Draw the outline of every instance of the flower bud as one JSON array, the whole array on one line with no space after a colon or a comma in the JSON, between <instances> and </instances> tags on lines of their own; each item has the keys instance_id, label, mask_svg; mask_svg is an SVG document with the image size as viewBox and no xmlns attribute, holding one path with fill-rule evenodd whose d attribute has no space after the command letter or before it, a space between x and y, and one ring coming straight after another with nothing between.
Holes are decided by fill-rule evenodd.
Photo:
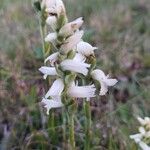
<instances>
[{"instance_id":1,"label":"flower bud","mask_svg":"<svg viewBox=\"0 0 150 150\"><path fill-rule=\"evenodd\" d=\"M75 31L79 29L82 25L83 24L83 20L82 17L79 18L71 22L66 24L60 29L59 34L60 36L67 37L74 34Z\"/></svg>"},{"instance_id":2,"label":"flower bud","mask_svg":"<svg viewBox=\"0 0 150 150\"><path fill-rule=\"evenodd\" d=\"M51 26L52 29L55 30L57 29L57 20L56 16L50 16L46 19L46 23Z\"/></svg>"},{"instance_id":3,"label":"flower bud","mask_svg":"<svg viewBox=\"0 0 150 150\"><path fill-rule=\"evenodd\" d=\"M53 43L57 38L57 33L53 32L55 33L51 33L46 36L45 41L45 42L49 42Z\"/></svg>"},{"instance_id":4,"label":"flower bud","mask_svg":"<svg viewBox=\"0 0 150 150\"><path fill-rule=\"evenodd\" d=\"M73 47L76 47L79 42L80 42L83 35L83 31L77 31L75 34L68 38L64 44L62 45L60 49L64 52L67 53L72 50L75 48Z\"/></svg>"}]
</instances>

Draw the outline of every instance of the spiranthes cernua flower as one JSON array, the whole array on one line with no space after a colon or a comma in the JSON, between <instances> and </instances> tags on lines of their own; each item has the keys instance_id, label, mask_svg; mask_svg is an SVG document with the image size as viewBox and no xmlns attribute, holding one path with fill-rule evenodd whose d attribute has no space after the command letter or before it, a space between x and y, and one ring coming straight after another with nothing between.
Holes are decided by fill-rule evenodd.
<instances>
[{"instance_id":1,"label":"spiranthes cernua flower","mask_svg":"<svg viewBox=\"0 0 150 150\"><path fill-rule=\"evenodd\" d=\"M59 34L60 36L67 37L73 35L75 31L76 31L82 26L83 22L83 21L82 17L79 18L71 22L66 24L60 29Z\"/></svg>"},{"instance_id":2,"label":"spiranthes cernua flower","mask_svg":"<svg viewBox=\"0 0 150 150\"><path fill-rule=\"evenodd\" d=\"M75 73L80 73L84 75L87 75L88 71L88 69L90 66L91 65L83 62L79 62L75 60L67 59L63 61L62 61L60 65L61 65L62 68L65 72L65 70L70 71L77 72Z\"/></svg>"},{"instance_id":3,"label":"spiranthes cernua flower","mask_svg":"<svg viewBox=\"0 0 150 150\"><path fill-rule=\"evenodd\" d=\"M44 106L47 110L47 115L49 115L49 113L50 109L55 108L63 107L63 103L62 103L60 98L54 99L48 99L44 98L43 97L42 102L45 106Z\"/></svg>"},{"instance_id":4,"label":"spiranthes cernua flower","mask_svg":"<svg viewBox=\"0 0 150 150\"><path fill-rule=\"evenodd\" d=\"M95 55L94 54L94 50L99 49L96 47L94 47L89 44L89 43L82 41L77 44L77 49L76 47L77 52L83 54L85 56Z\"/></svg>"},{"instance_id":5,"label":"spiranthes cernua flower","mask_svg":"<svg viewBox=\"0 0 150 150\"><path fill-rule=\"evenodd\" d=\"M59 53L57 52L55 53L54 53L47 57L44 62L47 63L45 62L49 61L51 66L54 66L54 63L57 61Z\"/></svg>"},{"instance_id":6,"label":"spiranthes cernua flower","mask_svg":"<svg viewBox=\"0 0 150 150\"><path fill-rule=\"evenodd\" d=\"M110 79L108 75L106 76L102 70L97 69L93 71L92 70L91 76L92 74L93 79L98 80L96 81L100 82L101 86L100 95L105 95L106 94L108 90L108 86L114 86L118 81L115 79Z\"/></svg>"},{"instance_id":7,"label":"spiranthes cernua flower","mask_svg":"<svg viewBox=\"0 0 150 150\"><path fill-rule=\"evenodd\" d=\"M85 56L79 53L76 53L76 54L73 59L75 61L81 62L85 62L86 60Z\"/></svg>"},{"instance_id":8,"label":"spiranthes cernua flower","mask_svg":"<svg viewBox=\"0 0 150 150\"><path fill-rule=\"evenodd\" d=\"M57 38L57 33L55 32L53 33L49 33L45 38L45 42L49 42L53 43Z\"/></svg>"},{"instance_id":9,"label":"spiranthes cernua flower","mask_svg":"<svg viewBox=\"0 0 150 150\"><path fill-rule=\"evenodd\" d=\"M68 89L68 93L71 97L80 98L88 98L95 97L95 93L96 89L94 85L82 86L78 86L74 84L72 84Z\"/></svg>"},{"instance_id":10,"label":"spiranthes cernua flower","mask_svg":"<svg viewBox=\"0 0 150 150\"><path fill-rule=\"evenodd\" d=\"M64 88L64 84L62 80L63 79L58 79L54 81L54 82L48 91L45 96L45 98L48 98L49 96L53 98L60 96L58 97L60 97L62 92Z\"/></svg>"},{"instance_id":11,"label":"spiranthes cernua flower","mask_svg":"<svg viewBox=\"0 0 150 150\"><path fill-rule=\"evenodd\" d=\"M44 74L43 78L46 79L48 75L56 76L57 74L55 67L51 67L41 66L43 67L39 68L39 71L43 73Z\"/></svg>"},{"instance_id":12,"label":"spiranthes cernua flower","mask_svg":"<svg viewBox=\"0 0 150 150\"><path fill-rule=\"evenodd\" d=\"M65 53L67 54L68 52L74 49L79 42L80 42L83 35L83 31L76 31L74 35L70 36L61 47L60 49Z\"/></svg>"}]
</instances>

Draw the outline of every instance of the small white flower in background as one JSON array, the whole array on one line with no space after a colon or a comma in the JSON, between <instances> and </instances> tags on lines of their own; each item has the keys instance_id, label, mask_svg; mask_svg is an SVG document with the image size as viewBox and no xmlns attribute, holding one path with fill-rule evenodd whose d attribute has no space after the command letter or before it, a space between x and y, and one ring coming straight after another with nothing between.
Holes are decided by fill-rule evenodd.
<instances>
[{"instance_id":1,"label":"small white flower in background","mask_svg":"<svg viewBox=\"0 0 150 150\"><path fill-rule=\"evenodd\" d=\"M40 68L39 67L39 71L43 73L44 74L43 78L46 79L48 75L52 75L53 76L57 75L57 73L55 67L48 67L44 66Z\"/></svg>"},{"instance_id":2,"label":"small white flower in background","mask_svg":"<svg viewBox=\"0 0 150 150\"><path fill-rule=\"evenodd\" d=\"M50 109L55 108L63 107L63 105L60 99L54 99L56 100L43 98L42 101L42 103L46 106L44 106L47 110L47 115L49 115L49 113Z\"/></svg>"},{"instance_id":3,"label":"small white flower in background","mask_svg":"<svg viewBox=\"0 0 150 150\"><path fill-rule=\"evenodd\" d=\"M137 117L137 118L141 125L144 125L149 124L150 126L150 118L149 117L145 117L143 120L141 117Z\"/></svg>"},{"instance_id":4,"label":"small white flower in background","mask_svg":"<svg viewBox=\"0 0 150 150\"><path fill-rule=\"evenodd\" d=\"M60 36L67 37L73 35L75 31L76 31L82 26L83 22L83 21L82 17L79 18L71 22L66 24L60 29L59 34Z\"/></svg>"},{"instance_id":5,"label":"small white flower in background","mask_svg":"<svg viewBox=\"0 0 150 150\"><path fill-rule=\"evenodd\" d=\"M48 60L50 62L51 66L54 66L54 63L57 61L59 53L57 52L55 53L54 53L47 57L44 62L46 63Z\"/></svg>"},{"instance_id":6,"label":"small white flower in background","mask_svg":"<svg viewBox=\"0 0 150 150\"><path fill-rule=\"evenodd\" d=\"M57 20L56 16L49 16L46 20L46 22L49 26L50 24L50 26L54 31L57 27Z\"/></svg>"},{"instance_id":7,"label":"small white flower in background","mask_svg":"<svg viewBox=\"0 0 150 150\"><path fill-rule=\"evenodd\" d=\"M80 98L86 98L95 97L95 93L96 89L94 85L82 86L77 86L74 84L73 84L69 87L68 92L68 93L71 97Z\"/></svg>"},{"instance_id":8,"label":"small white flower in background","mask_svg":"<svg viewBox=\"0 0 150 150\"><path fill-rule=\"evenodd\" d=\"M105 95L106 94L108 90L108 86L114 86L118 81L115 79L109 79L109 78L108 74L107 77L102 70L97 69L93 71L92 70L91 76L92 74L92 78L100 82L101 86L100 95Z\"/></svg>"},{"instance_id":9,"label":"small white flower in background","mask_svg":"<svg viewBox=\"0 0 150 150\"><path fill-rule=\"evenodd\" d=\"M84 55L85 56L95 55L94 54L94 50L99 49L96 47L94 47L89 44L89 43L82 41L77 44L77 49L76 49L78 53L80 53Z\"/></svg>"},{"instance_id":10,"label":"small white flower in background","mask_svg":"<svg viewBox=\"0 0 150 150\"><path fill-rule=\"evenodd\" d=\"M54 33L50 33L46 36L45 41L45 42L49 42L53 43L57 38L57 33L55 31Z\"/></svg>"},{"instance_id":11,"label":"small white flower in background","mask_svg":"<svg viewBox=\"0 0 150 150\"><path fill-rule=\"evenodd\" d=\"M149 147L150 143L150 118L148 117L146 117L143 119L139 117L137 117L137 119L142 126L139 127L139 132L138 134L130 135L130 138L134 140L135 142L136 143L140 146L142 150L150 150L150 145Z\"/></svg>"},{"instance_id":12,"label":"small white flower in background","mask_svg":"<svg viewBox=\"0 0 150 150\"><path fill-rule=\"evenodd\" d=\"M75 32L75 34L69 37L61 47L60 49L65 53L67 53L72 50L75 49L73 48L77 46L76 45L80 42L84 32L82 31L79 31Z\"/></svg>"},{"instance_id":13,"label":"small white flower in background","mask_svg":"<svg viewBox=\"0 0 150 150\"><path fill-rule=\"evenodd\" d=\"M91 65L83 62L79 62L75 60L67 59L62 62L60 63L62 64L60 64L63 70L66 71L64 70L70 71L77 72L75 73L80 73L84 75L87 75L88 71L87 67L88 69L90 66Z\"/></svg>"},{"instance_id":14,"label":"small white flower in background","mask_svg":"<svg viewBox=\"0 0 150 150\"><path fill-rule=\"evenodd\" d=\"M45 96L45 98L48 98L50 96L53 98L60 97L62 92L64 89L64 84L62 80L60 79L55 80L54 82L48 91Z\"/></svg>"}]
</instances>

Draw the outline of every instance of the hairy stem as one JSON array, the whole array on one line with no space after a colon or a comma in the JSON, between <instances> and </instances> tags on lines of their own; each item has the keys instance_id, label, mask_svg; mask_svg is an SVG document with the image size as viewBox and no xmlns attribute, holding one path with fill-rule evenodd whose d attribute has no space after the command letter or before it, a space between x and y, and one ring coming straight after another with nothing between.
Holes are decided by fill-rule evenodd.
<instances>
[{"instance_id":1,"label":"hairy stem","mask_svg":"<svg viewBox=\"0 0 150 150\"><path fill-rule=\"evenodd\" d=\"M86 119L85 117L86 121L85 122L85 144L84 149L86 150L90 150L91 148L91 115L90 102L89 101L85 101L84 104L84 110Z\"/></svg>"},{"instance_id":2,"label":"hairy stem","mask_svg":"<svg viewBox=\"0 0 150 150\"><path fill-rule=\"evenodd\" d=\"M74 114L70 114L69 119L69 141L71 148L71 150L75 150L75 140L74 127Z\"/></svg>"}]
</instances>

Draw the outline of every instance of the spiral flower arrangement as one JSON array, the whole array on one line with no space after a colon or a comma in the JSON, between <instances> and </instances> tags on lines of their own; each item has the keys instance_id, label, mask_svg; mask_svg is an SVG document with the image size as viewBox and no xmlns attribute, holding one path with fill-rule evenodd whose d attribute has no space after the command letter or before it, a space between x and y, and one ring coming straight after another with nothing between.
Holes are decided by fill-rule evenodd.
<instances>
[{"instance_id":1,"label":"spiral flower arrangement","mask_svg":"<svg viewBox=\"0 0 150 150\"><path fill-rule=\"evenodd\" d=\"M134 140L136 144L137 143L139 145L142 150L150 150L150 119L149 117L145 117L144 119L139 117L137 118L139 122L141 125L139 128L139 133L132 135L130 135L130 138Z\"/></svg>"},{"instance_id":2,"label":"spiral flower arrangement","mask_svg":"<svg viewBox=\"0 0 150 150\"><path fill-rule=\"evenodd\" d=\"M86 143L85 145L86 149L90 149L90 128L91 122L90 109L90 105L89 100L97 95L105 95L108 91L108 86L113 86L117 83L117 79L111 79L110 75L105 75L104 71L97 69L96 62L96 58L94 53L98 48L93 46L90 44L82 40L84 32L83 30L80 30L83 23L84 22L82 17L78 18L71 22L68 21L64 4L61 0L43 0L41 3L41 8L44 15L45 23L50 26L53 32L48 34L45 38L44 43L49 43L51 46L51 55L45 58L45 66L42 66L39 70L43 75L44 80L50 76L54 76L56 79L48 91L43 98L42 102L47 110L47 114L49 115L50 110L54 108L58 108L63 107L67 110L70 106L69 112L70 128L70 144L73 150L75 148L74 129L74 111L77 107L77 98L84 99L85 107L85 114L87 119L86 122ZM43 45L43 49L45 48Z\"/></svg>"}]
</instances>

